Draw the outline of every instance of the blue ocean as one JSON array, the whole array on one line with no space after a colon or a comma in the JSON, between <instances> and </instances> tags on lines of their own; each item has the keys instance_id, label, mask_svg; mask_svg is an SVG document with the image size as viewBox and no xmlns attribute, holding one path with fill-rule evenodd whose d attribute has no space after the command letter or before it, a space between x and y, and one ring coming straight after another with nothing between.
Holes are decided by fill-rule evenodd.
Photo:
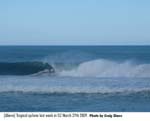
<instances>
[{"instance_id":1,"label":"blue ocean","mask_svg":"<svg viewBox=\"0 0 150 121\"><path fill-rule=\"evenodd\" d=\"M0 111L3 112L48 112L110 112L150 112L150 46L0 46Z\"/></svg>"}]
</instances>

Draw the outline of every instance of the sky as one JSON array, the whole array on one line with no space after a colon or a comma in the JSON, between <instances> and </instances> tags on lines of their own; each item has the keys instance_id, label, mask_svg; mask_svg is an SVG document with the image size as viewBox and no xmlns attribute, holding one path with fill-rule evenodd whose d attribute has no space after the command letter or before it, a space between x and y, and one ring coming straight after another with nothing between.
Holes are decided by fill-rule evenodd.
<instances>
[{"instance_id":1,"label":"sky","mask_svg":"<svg viewBox=\"0 0 150 121\"><path fill-rule=\"evenodd\" d=\"M0 45L150 45L150 0L0 0Z\"/></svg>"}]
</instances>

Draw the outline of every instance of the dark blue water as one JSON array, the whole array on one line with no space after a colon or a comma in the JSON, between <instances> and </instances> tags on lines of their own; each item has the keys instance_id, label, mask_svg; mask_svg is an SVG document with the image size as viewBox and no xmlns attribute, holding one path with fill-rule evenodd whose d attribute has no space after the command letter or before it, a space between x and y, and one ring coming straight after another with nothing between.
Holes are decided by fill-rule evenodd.
<instances>
[{"instance_id":1,"label":"dark blue water","mask_svg":"<svg viewBox=\"0 0 150 121\"><path fill-rule=\"evenodd\" d=\"M121 60L134 59L138 61L139 60L150 63L150 46L0 46L0 61L26 61L37 60L42 59L46 57L51 57L52 60L57 59L54 61L59 62L65 61L67 62L73 60L74 58L76 62L81 61L94 59L101 58L108 59ZM68 59L69 56L69 61Z\"/></svg>"},{"instance_id":2,"label":"dark blue water","mask_svg":"<svg viewBox=\"0 0 150 121\"><path fill-rule=\"evenodd\" d=\"M6 63L0 65L0 70L6 74L0 72L0 111L70 111L101 111L99 112L107 111L112 112L116 111L135 112L145 112L150 111L150 46L0 46L0 63ZM30 74L22 75L11 72L10 67L16 70L21 69L21 71L30 71L38 68L39 72L37 71ZM43 65L47 63L55 69L55 73L52 74L48 71L43 70L48 68ZM12 64L17 63L13 68ZM40 66L36 64L40 62ZM33 65L28 65L34 63Z\"/></svg>"}]
</instances>

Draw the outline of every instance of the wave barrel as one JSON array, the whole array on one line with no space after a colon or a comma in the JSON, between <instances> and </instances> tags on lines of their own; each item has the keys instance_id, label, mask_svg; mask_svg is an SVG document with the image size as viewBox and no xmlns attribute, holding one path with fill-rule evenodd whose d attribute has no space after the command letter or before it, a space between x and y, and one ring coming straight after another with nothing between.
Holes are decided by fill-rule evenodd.
<instances>
[{"instance_id":1,"label":"wave barrel","mask_svg":"<svg viewBox=\"0 0 150 121\"><path fill-rule=\"evenodd\" d=\"M0 75L28 75L33 74L46 70L48 70L49 73L54 73L55 71L53 67L47 63L39 62L15 62L11 63L7 62L0 62Z\"/></svg>"}]
</instances>

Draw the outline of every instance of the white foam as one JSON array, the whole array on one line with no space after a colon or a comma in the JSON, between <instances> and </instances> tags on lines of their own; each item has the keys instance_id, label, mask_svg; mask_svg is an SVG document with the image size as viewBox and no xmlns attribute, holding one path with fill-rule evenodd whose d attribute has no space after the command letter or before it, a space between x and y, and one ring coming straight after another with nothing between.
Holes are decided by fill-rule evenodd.
<instances>
[{"instance_id":1,"label":"white foam","mask_svg":"<svg viewBox=\"0 0 150 121\"><path fill-rule=\"evenodd\" d=\"M59 77L39 76L14 76L0 76L0 92L25 92L44 93L106 93L125 92L131 92L146 91L150 91L150 78L132 78L134 79L126 78L90 78L64 77Z\"/></svg>"},{"instance_id":2,"label":"white foam","mask_svg":"<svg viewBox=\"0 0 150 121\"><path fill-rule=\"evenodd\" d=\"M150 77L150 64L134 64L134 63L130 61L126 61L121 63L116 62L103 59L100 59L96 60L90 61L82 63L78 66L78 67L71 70L64 70L59 73L60 76L65 76L82 77Z\"/></svg>"}]
</instances>

